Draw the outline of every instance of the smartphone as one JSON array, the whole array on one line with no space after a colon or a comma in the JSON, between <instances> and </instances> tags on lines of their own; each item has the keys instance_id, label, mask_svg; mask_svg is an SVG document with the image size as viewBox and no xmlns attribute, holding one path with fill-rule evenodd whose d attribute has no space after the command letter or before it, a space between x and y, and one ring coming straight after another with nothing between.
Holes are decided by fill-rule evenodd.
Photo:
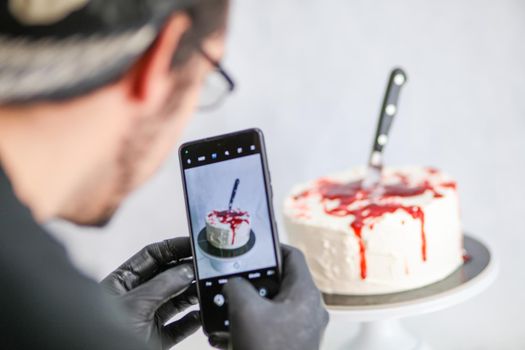
<instances>
[{"instance_id":1,"label":"smartphone","mask_svg":"<svg viewBox=\"0 0 525 350\"><path fill-rule=\"evenodd\" d=\"M186 143L181 146L179 152L187 213L196 273L197 285L204 331L207 335L218 333L229 333L228 306L222 289L232 277L243 277L253 284L261 296L270 298L278 292L281 275L281 258L278 235L273 211L271 178L268 167L263 134L260 129L250 129Z\"/></svg>"}]
</instances>

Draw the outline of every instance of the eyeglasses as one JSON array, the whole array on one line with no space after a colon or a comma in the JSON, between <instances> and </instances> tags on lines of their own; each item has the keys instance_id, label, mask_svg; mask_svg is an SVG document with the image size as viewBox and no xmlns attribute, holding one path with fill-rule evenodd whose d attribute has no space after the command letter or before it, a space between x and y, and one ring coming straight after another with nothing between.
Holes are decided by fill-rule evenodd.
<instances>
[{"instance_id":1,"label":"eyeglasses","mask_svg":"<svg viewBox=\"0 0 525 350\"><path fill-rule=\"evenodd\" d=\"M235 83L229 74L224 69L220 63L209 55L201 46L197 49L203 57L215 68L207 77L202 90L198 106L199 110L204 111L213 109L219 106L224 102L225 98L235 90Z\"/></svg>"}]
</instances>

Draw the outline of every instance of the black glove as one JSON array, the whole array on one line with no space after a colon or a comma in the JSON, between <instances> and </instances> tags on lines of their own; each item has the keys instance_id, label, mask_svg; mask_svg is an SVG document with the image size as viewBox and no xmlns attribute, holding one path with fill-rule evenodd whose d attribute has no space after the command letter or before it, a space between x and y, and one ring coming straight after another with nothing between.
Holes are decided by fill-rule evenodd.
<instances>
[{"instance_id":1,"label":"black glove","mask_svg":"<svg viewBox=\"0 0 525 350\"><path fill-rule=\"evenodd\" d=\"M213 335L209 339L211 345L215 347L225 349L229 346L236 350L278 350L282 349L291 350L315 350L319 349L322 336L330 318L321 299L321 295L313 281L302 253L294 248L282 246L283 262L283 277L279 294L272 300L260 297L256 289L248 282L241 278L230 279L223 289L228 302L230 326L230 335L228 339Z\"/></svg>"},{"instance_id":2,"label":"black glove","mask_svg":"<svg viewBox=\"0 0 525 350\"><path fill-rule=\"evenodd\" d=\"M151 344L154 349L168 349L196 331L201 326L199 312L191 312L178 321L166 324L170 319L188 307L198 303L194 280L194 273L190 258L192 256L189 238L176 238L147 246L131 258L101 282L102 286L116 298L117 302L121 303L128 312L127 327Z\"/></svg>"}]
</instances>

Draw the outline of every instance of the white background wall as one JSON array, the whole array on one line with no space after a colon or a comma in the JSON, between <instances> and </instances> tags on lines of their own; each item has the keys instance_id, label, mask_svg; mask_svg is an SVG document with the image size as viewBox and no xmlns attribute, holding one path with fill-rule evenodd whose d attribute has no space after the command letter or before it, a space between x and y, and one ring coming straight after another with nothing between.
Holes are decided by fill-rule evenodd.
<instances>
[{"instance_id":1,"label":"white background wall","mask_svg":"<svg viewBox=\"0 0 525 350\"><path fill-rule=\"evenodd\" d=\"M495 285L483 295L449 310L407 320L406 324L437 349L525 349L525 232L522 221L525 215L525 162L522 153L525 149L525 2L518 0L367 1L363 0L235 0L226 63L238 81L238 92L217 112L196 117L185 137L189 139L254 126L261 127L266 133L278 211L286 193L294 183L360 164L366 160L387 75L390 68L400 63L410 74L410 82L403 94L399 117L394 126L386 160L391 164L429 164L445 169L458 179L460 187L465 230L488 240L501 259L501 274ZM73 258L92 276L101 278L138 249L150 242L187 233L177 159L175 152L157 176L126 203L110 227L102 232L78 229L65 224L56 225L58 235L69 247ZM334 318L328 330L326 349L335 349L345 342L356 326ZM178 348L183 349L205 348L206 341L200 333Z\"/></svg>"}]
</instances>

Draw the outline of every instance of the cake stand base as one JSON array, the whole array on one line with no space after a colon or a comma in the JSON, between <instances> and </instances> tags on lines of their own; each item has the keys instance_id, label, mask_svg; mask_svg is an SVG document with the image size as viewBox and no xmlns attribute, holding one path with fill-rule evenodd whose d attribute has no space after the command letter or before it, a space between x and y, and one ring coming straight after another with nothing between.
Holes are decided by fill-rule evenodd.
<instances>
[{"instance_id":1,"label":"cake stand base","mask_svg":"<svg viewBox=\"0 0 525 350\"><path fill-rule=\"evenodd\" d=\"M242 267L240 262L239 261L231 262L226 262L220 261L213 259L212 261L211 259L211 264L214 269L220 272L227 273L231 273L231 271L239 271Z\"/></svg>"},{"instance_id":2,"label":"cake stand base","mask_svg":"<svg viewBox=\"0 0 525 350\"><path fill-rule=\"evenodd\" d=\"M429 346L421 340L416 338L404 328L399 320L385 320L383 321L361 323L361 328L358 334L350 343L346 348L353 350L432 350Z\"/></svg>"},{"instance_id":3,"label":"cake stand base","mask_svg":"<svg viewBox=\"0 0 525 350\"><path fill-rule=\"evenodd\" d=\"M361 328L355 337L340 350L429 350L430 347L402 327L400 319L441 310L455 305L470 299L488 288L496 278L498 267L497 259L485 244L471 236L465 235L464 246L469 258L458 270L442 281L419 289L398 293L382 295L357 296L324 294L323 297L326 305L332 316L341 317L355 325L355 322L360 322Z\"/></svg>"}]
</instances>

